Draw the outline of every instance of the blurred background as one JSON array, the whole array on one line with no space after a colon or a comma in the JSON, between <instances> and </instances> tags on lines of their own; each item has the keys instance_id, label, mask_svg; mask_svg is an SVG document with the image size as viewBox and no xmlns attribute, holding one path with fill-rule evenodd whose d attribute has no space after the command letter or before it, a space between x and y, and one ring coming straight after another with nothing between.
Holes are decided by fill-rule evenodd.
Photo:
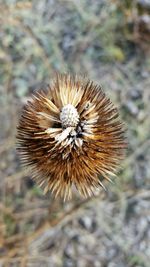
<instances>
[{"instance_id":1,"label":"blurred background","mask_svg":"<svg viewBox=\"0 0 150 267\"><path fill-rule=\"evenodd\" d=\"M0 267L119 267L149 267L150 256L150 120L150 0L144 0L35 0L31 1L1 0L0 7L0 162ZM128 130L127 134L129 145L126 158L122 165L122 169L114 183L107 186L107 192L101 191L100 195L86 200L81 199L78 195L74 195L72 200L66 203L59 199L53 199L50 193L44 196L42 190L33 182L29 173L21 167L15 147L16 126L19 118L22 106L33 92L44 87L53 77L54 71L67 72L83 74L101 85L103 89L119 109L121 117L127 125Z\"/></svg>"}]
</instances>

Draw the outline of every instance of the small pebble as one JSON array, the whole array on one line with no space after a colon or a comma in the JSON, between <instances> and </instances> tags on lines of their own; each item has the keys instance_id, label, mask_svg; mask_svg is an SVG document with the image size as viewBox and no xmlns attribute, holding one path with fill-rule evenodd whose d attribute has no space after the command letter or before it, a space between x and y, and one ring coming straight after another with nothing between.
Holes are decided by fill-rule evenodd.
<instances>
[{"instance_id":1,"label":"small pebble","mask_svg":"<svg viewBox=\"0 0 150 267\"><path fill-rule=\"evenodd\" d=\"M131 101L128 101L125 105L125 106L131 115L136 116L137 116L139 111L137 106Z\"/></svg>"}]
</instances>

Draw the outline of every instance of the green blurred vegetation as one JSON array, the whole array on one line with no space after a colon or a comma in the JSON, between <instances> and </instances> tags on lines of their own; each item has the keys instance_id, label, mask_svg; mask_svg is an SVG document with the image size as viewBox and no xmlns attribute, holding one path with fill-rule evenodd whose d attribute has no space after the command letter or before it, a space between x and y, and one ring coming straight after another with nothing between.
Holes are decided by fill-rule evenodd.
<instances>
[{"instance_id":1,"label":"green blurred vegetation","mask_svg":"<svg viewBox=\"0 0 150 267\"><path fill-rule=\"evenodd\" d=\"M58 234L61 239L72 238L70 242L77 242L80 237L68 237L73 230L83 237L89 237L91 233L78 227L78 209L84 218L85 213L92 212L96 209L95 215L88 215L96 218L97 230L103 231L98 237L93 235L97 243L96 247L104 242L108 255L110 242L113 242L112 248L117 247L117 265L111 265L111 260L102 261L102 265L69 265L78 267L89 266L96 267L107 266L112 267L117 266L121 267L150 266L147 260L148 250L147 245L148 229L142 225L148 221L148 211L150 167L150 155L149 151L150 145L149 107L150 63L150 4L145 0L58 0L35 0L31 1L1 0L0 5L1 12L0 17L0 152L1 156L0 167L0 175L2 187L0 193L3 218L2 223L3 234L0 238L0 254L6 261L7 266L49 266L40 263L41 257L46 258L47 250L51 249L51 245L44 250L42 246L45 241L39 241L37 248L42 247L40 253L36 255L35 264L29 258L29 264L22 262L27 255L29 250L34 259L34 252L31 248L35 238L44 230L52 227L56 233L52 239L57 240ZM113 185L108 185L108 192L103 202L103 193L99 198L83 201L75 196L71 202L66 204L59 200L53 200L50 194L44 196L42 191L21 168L15 148L15 141L16 127L21 107L34 91L44 87L53 76L55 71L76 73L86 75L99 83L119 109L121 116L127 127L127 136L129 144L125 161L117 179ZM65 262L65 252L61 252L60 259L50 266L69 266ZM62 225L65 230L65 223L72 220L74 225L64 231L61 236L59 231ZM143 241L136 241L136 230L143 237ZM138 245L144 246L144 252L139 249ZM12 263L11 259L17 260L21 263ZM60 250L56 248L54 255ZM75 258L83 258L77 254ZM143 220L140 226L140 219ZM120 257L122 262L118 262ZM58 243L62 244L60 239Z\"/></svg>"},{"instance_id":2,"label":"green blurred vegetation","mask_svg":"<svg viewBox=\"0 0 150 267\"><path fill-rule=\"evenodd\" d=\"M35 88L35 82L39 84L43 81L48 81L50 73L54 70L80 72L87 73L85 65L94 64L98 64L101 62L110 63L117 62L124 62L135 53L137 46L144 52L141 39L143 38L138 31L138 19L140 16L141 10L136 1L111 1L88 1L71 1L57 1L51 5L47 1L14 1L6 0L1 2L1 21L0 56L0 83L9 85L10 80L14 80L11 88L15 90L16 96L20 98L27 94L27 88ZM47 3L47 9L45 9L46 3Z\"/></svg>"}]
</instances>

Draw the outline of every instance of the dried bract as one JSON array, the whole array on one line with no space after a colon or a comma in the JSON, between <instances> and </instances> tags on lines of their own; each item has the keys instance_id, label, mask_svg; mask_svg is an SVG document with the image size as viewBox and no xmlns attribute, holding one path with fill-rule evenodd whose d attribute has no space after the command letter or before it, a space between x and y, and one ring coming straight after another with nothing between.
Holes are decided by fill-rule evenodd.
<instances>
[{"instance_id":1,"label":"dried bract","mask_svg":"<svg viewBox=\"0 0 150 267\"><path fill-rule=\"evenodd\" d=\"M47 91L42 90L34 94L31 99L25 106L19 123L17 136L18 144L18 149L23 163L30 166L32 175L39 185L44 187L46 192L50 190L56 195L60 195L65 199L71 197L72 192L71 188L73 184L83 196L87 197L95 193L100 186L103 186L102 180L106 179L110 181L110 176L115 174L120 161L123 157L126 144L124 137L124 128L122 123L118 118L118 112L111 102L106 96L99 86L88 80L75 76L57 74L52 85L49 86Z\"/></svg>"}]
</instances>

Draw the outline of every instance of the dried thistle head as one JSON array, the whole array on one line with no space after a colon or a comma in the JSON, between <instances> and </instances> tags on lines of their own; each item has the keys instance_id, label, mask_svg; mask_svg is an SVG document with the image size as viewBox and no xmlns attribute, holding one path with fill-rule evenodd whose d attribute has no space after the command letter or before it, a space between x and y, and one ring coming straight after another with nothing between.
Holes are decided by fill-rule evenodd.
<instances>
[{"instance_id":1,"label":"dried thistle head","mask_svg":"<svg viewBox=\"0 0 150 267\"><path fill-rule=\"evenodd\" d=\"M105 178L110 181L109 176L114 175L119 164L123 156L126 143L124 140L124 132L123 125L118 118L118 112L109 99L105 95L99 86L88 80L83 79L76 76L57 74L52 85L48 87L48 91L42 91L35 93L25 106L19 123L17 136L18 142L18 147L23 163L31 167L32 175L39 185L44 187L46 192L50 190L56 195L61 195L65 199L71 197L72 192L71 188L74 183L81 195L86 197L92 194L101 186L103 186L102 181Z\"/></svg>"}]
</instances>

